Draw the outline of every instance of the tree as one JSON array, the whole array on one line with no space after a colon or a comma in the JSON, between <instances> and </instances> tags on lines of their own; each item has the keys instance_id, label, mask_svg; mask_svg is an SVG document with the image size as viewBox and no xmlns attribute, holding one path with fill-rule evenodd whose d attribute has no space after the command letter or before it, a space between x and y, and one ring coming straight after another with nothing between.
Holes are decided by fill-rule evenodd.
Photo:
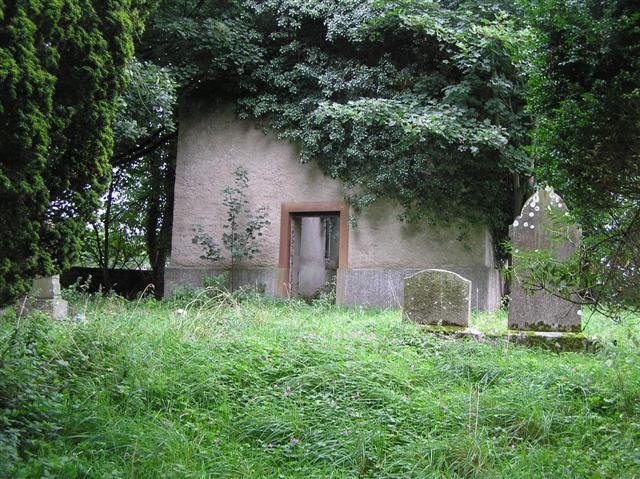
<instances>
[{"instance_id":1,"label":"tree","mask_svg":"<svg viewBox=\"0 0 640 479\"><path fill-rule=\"evenodd\" d=\"M536 119L532 152L536 160L538 177L554 185L566 200L585 232L584 245L572 262L549 269L548 288L557 292L565 283L585 301L593 303L615 316L621 309L640 308L640 10L637 0L596 1L538 0L530 4L527 11L535 34L527 52L534 60L531 65L528 100Z\"/></svg>"},{"instance_id":2,"label":"tree","mask_svg":"<svg viewBox=\"0 0 640 479\"><path fill-rule=\"evenodd\" d=\"M0 1L0 140L3 152L0 168L0 243L0 304L10 300L28 288L27 279L37 273L46 274L67 265L77 252L82 232L94 210L109 178L109 159L113 145L112 123L116 109L115 99L124 86L124 67L133 54L133 34L139 27L144 3L133 0L64 0L48 2L18 0L7 3Z\"/></svg>"},{"instance_id":3,"label":"tree","mask_svg":"<svg viewBox=\"0 0 640 479\"><path fill-rule=\"evenodd\" d=\"M161 0L149 18L142 41L137 50L137 57L142 61L148 61L169 69L178 86L178 94L181 100L192 94L204 94L209 101L229 98L232 91L237 91L239 78L245 75L259 63L262 54L259 42L260 38L250 2L235 0L186 0L178 2L171 0Z\"/></svg>"},{"instance_id":4,"label":"tree","mask_svg":"<svg viewBox=\"0 0 640 479\"><path fill-rule=\"evenodd\" d=\"M268 206L260 206L255 213L251 211L246 192L248 185L248 171L240 166L235 171L235 186L226 186L223 191L223 204L227 209L227 215L226 222L223 226L224 231L221 238L221 242L229 254L230 274L230 287L234 289L237 269L240 262L247 259L251 259L261 250L260 239L263 229L270 224ZM201 225L194 225L195 236L192 243L201 245L204 250L202 258L215 262L225 260L222 250L212 236L204 231Z\"/></svg>"},{"instance_id":5,"label":"tree","mask_svg":"<svg viewBox=\"0 0 640 479\"><path fill-rule=\"evenodd\" d=\"M163 1L149 15L146 34L136 46L136 57L127 67L127 87L118 100L118 108L114 125L115 148L111 161L114 181L108 189L113 193L104 196L99 211L100 221L94 221L84 247L85 256L103 269L102 280L105 290L109 290L109 258L122 260L125 251L137 255L140 249L127 247L119 240L124 238L138 246L143 238L148 264L151 268L155 294L160 297L163 291L165 264L170 251L176 152L177 127L175 118L178 92L183 95L197 88L203 77L221 77L221 73L233 62L233 50L241 57L246 33L242 22L236 22L227 15L233 9L233 2L199 1L180 2ZM117 214L113 215L111 205L115 197ZM225 22L234 23L232 29Z\"/></svg>"},{"instance_id":6,"label":"tree","mask_svg":"<svg viewBox=\"0 0 640 479\"><path fill-rule=\"evenodd\" d=\"M131 206L126 195L122 193L134 188L136 178L129 175L121 169L114 169L108 189L103 199L103 203L96 217L88 226L81 254L81 264L100 268L102 273L101 285L106 293L113 287L109 270L119 268L140 268L146 259L144 233L139 226L139 211Z\"/></svg>"},{"instance_id":7,"label":"tree","mask_svg":"<svg viewBox=\"0 0 640 479\"><path fill-rule=\"evenodd\" d=\"M107 194L103 197L97 221L93 221L83 249L85 257L102 269L102 283L106 292L111 288L110 268L140 265L146 261L151 268L155 294L161 297L163 290L164 268L171 244L171 224L173 209L173 187L175 172L175 140L177 131L174 119L174 108L176 100L176 83L171 77L170 72L151 63L135 59L127 66L127 87L118 99L118 108L114 124L115 148L111 158L112 178Z\"/></svg>"}]
</instances>

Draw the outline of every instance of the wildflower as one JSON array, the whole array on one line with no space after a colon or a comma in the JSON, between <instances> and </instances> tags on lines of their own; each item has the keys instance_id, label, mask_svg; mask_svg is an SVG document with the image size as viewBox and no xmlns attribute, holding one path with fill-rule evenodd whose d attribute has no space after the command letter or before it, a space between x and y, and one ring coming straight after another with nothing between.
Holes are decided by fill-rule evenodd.
<instances>
[{"instance_id":1,"label":"wildflower","mask_svg":"<svg viewBox=\"0 0 640 479\"><path fill-rule=\"evenodd\" d=\"M294 438L291 439L291 443L294 445L295 445L299 444L300 440L299 439L294 437Z\"/></svg>"},{"instance_id":2,"label":"wildflower","mask_svg":"<svg viewBox=\"0 0 640 479\"><path fill-rule=\"evenodd\" d=\"M577 369L574 367L575 368L571 368L571 372L574 373L576 373Z\"/></svg>"},{"instance_id":3,"label":"wildflower","mask_svg":"<svg viewBox=\"0 0 640 479\"><path fill-rule=\"evenodd\" d=\"M177 309L175 312L177 316L184 316L186 315L186 311L183 309Z\"/></svg>"},{"instance_id":4,"label":"wildflower","mask_svg":"<svg viewBox=\"0 0 640 479\"><path fill-rule=\"evenodd\" d=\"M272 449L274 447L272 443L269 443L267 446L268 449Z\"/></svg>"},{"instance_id":5,"label":"wildflower","mask_svg":"<svg viewBox=\"0 0 640 479\"><path fill-rule=\"evenodd\" d=\"M284 391L283 393L283 397L288 397L290 393L290 387L287 386Z\"/></svg>"},{"instance_id":6,"label":"wildflower","mask_svg":"<svg viewBox=\"0 0 640 479\"><path fill-rule=\"evenodd\" d=\"M443 409L446 413L447 411L448 413L449 409L447 405L445 405L444 404Z\"/></svg>"},{"instance_id":7,"label":"wildflower","mask_svg":"<svg viewBox=\"0 0 640 479\"><path fill-rule=\"evenodd\" d=\"M408 399L408 397L405 393L402 397L402 401L406 402Z\"/></svg>"},{"instance_id":8,"label":"wildflower","mask_svg":"<svg viewBox=\"0 0 640 479\"><path fill-rule=\"evenodd\" d=\"M514 442L512 445L511 443L511 448L514 449L516 448L516 444Z\"/></svg>"}]
</instances>

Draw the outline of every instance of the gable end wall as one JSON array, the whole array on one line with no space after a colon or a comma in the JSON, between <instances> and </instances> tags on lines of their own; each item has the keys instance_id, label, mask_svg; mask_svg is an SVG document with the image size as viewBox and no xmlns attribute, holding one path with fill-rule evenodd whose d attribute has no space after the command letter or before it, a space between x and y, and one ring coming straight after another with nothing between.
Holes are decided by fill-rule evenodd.
<instances>
[{"instance_id":1,"label":"gable end wall","mask_svg":"<svg viewBox=\"0 0 640 479\"><path fill-rule=\"evenodd\" d=\"M200 225L216 239L221 238L227 210L222 205L224 187L234 183L233 171L239 166L246 168L249 174L248 197L254 209L264 204L270 208L270 224L264 232L260 255L242 264L237 276L240 283L263 283L267 293L275 294L278 289L278 259L280 244L281 206L285 203L323 202L332 203L344 201L346 192L340 182L324 176L315 164L300 164L297 146L278 140L274 134L265 134L250 121L239 121L230 107L211 109L199 103L192 103L181 111L176 178L171 263L167 268L165 281L167 294L178 284L200 285L203 275L214 275L229 266L224 263L212 263L201 258L202 248L193 243L194 225ZM398 220L399 209L390 202L382 202L363 211L356 228L350 227L347 266L338 270L338 302L343 304L388 307L401 306L403 278L423 269L434 268L451 270L471 280L473 292L472 308L493 310L498 306L500 297L500 279L494 267L491 239L485 228L471 227L467 240L458 241L458 229L429 226L425 224L409 225Z\"/></svg>"}]
</instances>

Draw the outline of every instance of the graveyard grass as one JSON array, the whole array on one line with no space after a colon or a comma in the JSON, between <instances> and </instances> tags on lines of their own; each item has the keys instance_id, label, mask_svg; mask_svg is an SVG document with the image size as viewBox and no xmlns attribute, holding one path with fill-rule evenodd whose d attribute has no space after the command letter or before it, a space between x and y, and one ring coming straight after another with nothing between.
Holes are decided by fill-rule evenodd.
<instances>
[{"instance_id":1,"label":"graveyard grass","mask_svg":"<svg viewBox=\"0 0 640 479\"><path fill-rule=\"evenodd\" d=\"M602 336L605 345L598 354L556 353L504 344L492 345L466 340L451 340L424 333L419 326L401 320L400 312L339 308L322 301L311 305L254 298L199 301L188 300L127 302L117 298L76 298L70 307L85 320L66 325L35 317L21 318L18 335L13 334L16 318L5 317L1 322L3 401L12 393L13 409L0 415L5 427L9 417L13 428L0 428L0 477L129 477L133 478L248 477L354 478L407 477L425 478L640 477L640 363L637 316L615 325L605 318L584 316L588 334ZM506 328L506 314L474 314L473 325L488 332ZM21 450L11 449L16 440Z\"/></svg>"}]
</instances>

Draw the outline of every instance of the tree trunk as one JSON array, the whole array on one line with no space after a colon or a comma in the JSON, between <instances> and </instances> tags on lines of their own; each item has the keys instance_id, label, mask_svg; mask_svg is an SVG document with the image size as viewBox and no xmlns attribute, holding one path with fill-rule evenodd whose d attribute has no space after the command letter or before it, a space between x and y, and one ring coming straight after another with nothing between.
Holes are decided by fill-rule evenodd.
<instances>
[{"instance_id":1,"label":"tree trunk","mask_svg":"<svg viewBox=\"0 0 640 479\"><path fill-rule=\"evenodd\" d=\"M110 247L109 242L110 238L111 218L111 213L113 201L113 195L116 187L117 177L113 177L110 183L107 196L106 207L103 224L104 231L103 248L102 262L101 266L102 270L102 284L104 288L104 292L107 293L111 290L111 282L109 269L110 253Z\"/></svg>"},{"instance_id":2,"label":"tree trunk","mask_svg":"<svg viewBox=\"0 0 640 479\"><path fill-rule=\"evenodd\" d=\"M148 199L148 208L146 214L145 240L149 262L152 270L152 279L156 298L162 298L164 291L164 277L166 260L170 253L173 211L175 172L175 142L168 153L169 157L165 164L161 155L168 154L161 150L157 156L151 161L150 168L150 195ZM163 162L165 167L163 172Z\"/></svg>"}]
</instances>

